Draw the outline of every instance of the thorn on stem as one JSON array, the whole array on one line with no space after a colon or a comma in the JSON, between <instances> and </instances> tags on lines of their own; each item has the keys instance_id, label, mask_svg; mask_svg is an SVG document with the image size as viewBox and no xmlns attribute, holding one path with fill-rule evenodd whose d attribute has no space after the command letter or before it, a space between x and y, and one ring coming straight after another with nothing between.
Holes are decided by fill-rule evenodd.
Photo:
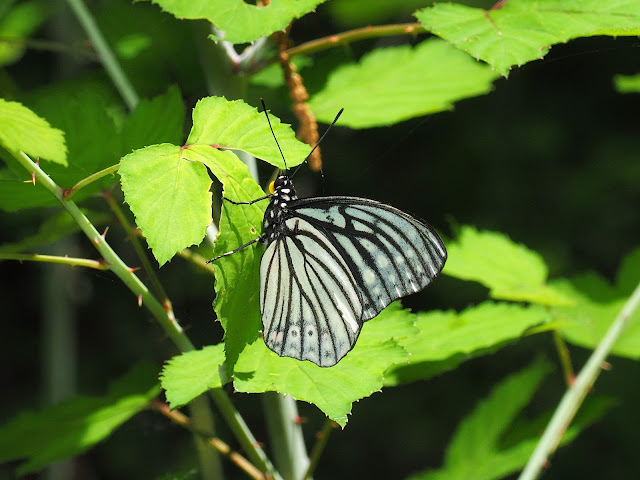
<instances>
[{"instance_id":1,"label":"thorn on stem","mask_svg":"<svg viewBox=\"0 0 640 480\"><path fill-rule=\"evenodd\" d=\"M143 302L143 298L142 294L139 294L137 298L138 302L138 306L141 307Z\"/></svg>"},{"instance_id":2,"label":"thorn on stem","mask_svg":"<svg viewBox=\"0 0 640 480\"><path fill-rule=\"evenodd\" d=\"M106 235L109 229L109 225L108 227L107 225L104 231L101 236L102 236L103 239L106 239Z\"/></svg>"}]
</instances>

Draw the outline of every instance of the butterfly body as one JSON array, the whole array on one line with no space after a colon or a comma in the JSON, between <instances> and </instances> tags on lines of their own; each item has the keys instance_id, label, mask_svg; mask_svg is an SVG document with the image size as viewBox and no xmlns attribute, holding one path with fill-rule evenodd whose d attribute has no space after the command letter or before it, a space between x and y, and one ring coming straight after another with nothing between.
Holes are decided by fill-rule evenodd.
<instances>
[{"instance_id":1,"label":"butterfly body","mask_svg":"<svg viewBox=\"0 0 640 480\"><path fill-rule=\"evenodd\" d=\"M261 241L267 247L261 261L260 276L260 300L264 340L267 346L279 355L310 361L324 367L333 366L353 348L364 322L376 316L392 301L425 288L440 272L446 259L446 249L438 236L426 223L398 209L369 199L342 196L298 198L291 179L281 173L274 183L274 190L265 213Z\"/></svg>"}]
</instances>

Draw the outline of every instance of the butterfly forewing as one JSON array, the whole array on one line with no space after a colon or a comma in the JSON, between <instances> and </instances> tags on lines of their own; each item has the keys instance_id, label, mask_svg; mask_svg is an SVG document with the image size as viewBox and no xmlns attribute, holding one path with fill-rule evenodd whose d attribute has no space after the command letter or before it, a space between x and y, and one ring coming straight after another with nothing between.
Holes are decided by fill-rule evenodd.
<instances>
[{"instance_id":1,"label":"butterfly forewing","mask_svg":"<svg viewBox=\"0 0 640 480\"><path fill-rule=\"evenodd\" d=\"M261 307L264 339L267 346L279 355L311 361L321 366L333 366L352 349L358 337L363 322L374 317L395 299L420 290L430 283L441 270L446 259L446 250L437 234L425 223L402 211L375 201L352 197L324 197L296 199L291 182L281 180L282 187L291 189L283 192L276 191L265 217L265 224L267 249L261 261Z\"/></svg>"},{"instance_id":2,"label":"butterfly forewing","mask_svg":"<svg viewBox=\"0 0 640 480\"><path fill-rule=\"evenodd\" d=\"M384 204L370 200L351 197L322 197L297 200L291 208L293 214L306 220L324 234L325 238L340 252L355 279L354 285L363 300L363 321L373 318L392 301L425 288L440 272L446 259L446 250L437 234L427 225L409 214Z\"/></svg>"}]
</instances>

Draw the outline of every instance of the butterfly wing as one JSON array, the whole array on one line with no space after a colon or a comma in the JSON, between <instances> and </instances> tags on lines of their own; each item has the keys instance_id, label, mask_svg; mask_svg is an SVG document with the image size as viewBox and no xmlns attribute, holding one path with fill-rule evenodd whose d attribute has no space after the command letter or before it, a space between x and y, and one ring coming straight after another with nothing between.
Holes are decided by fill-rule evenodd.
<instances>
[{"instance_id":1,"label":"butterfly wing","mask_svg":"<svg viewBox=\"0 0 640 480\"><path fill-rule=\"evenodd\" d=\"M352 197L317 197L293 200L288 206L290 216L284 223L283 234L269 245L261 261L261 305L264 339L267 346L280 355L311 361L321 366L333 366L354 346L363 322L374 317L393 300L418 291L427 286L440 272L446 259L446 249L437 234L425 223L402 211L375 201Z\"/></svg>"},{"instance_id":2,"label":"butterfly wing","mask_svg":"<svg viewBox=\"0 0 640 480\"><path fill-rule=\"evenodd\" d=\"M362 322L373 318L394 300L425 288L442 270L447 256L445 247L440 238L429 225L407 213L382 203L367 199L352 197L313 197L298 200L291 207L297 216L323 232L327 242L333 246L344 260L355 280L354 285L362 299Z\"/></svg>"},{"instance_id":3,"label":"butterfly wing","mask_svg":"<svg viewBox=\"0 0 640 480\"><path fill-rule=\"evenodd\" d=\"M284 234L269 244L261 260L261 294L260 298L264 341L269 348L281 356L287 356L303 360L309 360L321 366L332 366L348 353L356 342L362 323L362 300L357 289L352 288L356 280L338 250L323 233L308 222L297 218L290 218L283 223L292 234Z\"/></svg>"}]
</instances>

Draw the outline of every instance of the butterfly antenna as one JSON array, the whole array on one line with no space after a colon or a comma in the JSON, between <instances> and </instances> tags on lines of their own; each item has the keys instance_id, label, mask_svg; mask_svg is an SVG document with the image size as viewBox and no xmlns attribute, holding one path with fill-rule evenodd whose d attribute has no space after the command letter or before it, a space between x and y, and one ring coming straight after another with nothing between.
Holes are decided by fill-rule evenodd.
<instances>
[{"instance_id":1,"label":"butterfly antenna","mask_svg":"<svg viewBox=\"0 0 640 480\"><path fill-rule=\"evenodd\" d=\"M263 98L262 97L260 98L269 126L270 130L272 134L279 151L283 160L285 168L285 170L288 170L285 157L276 137L270 121L270 120L265 103Z\"/></svg>"},{"instance_id":2,"label":"butterfly antenna","mask_svg":"<svg viewBox=\"0 0 640 480\"><path fill-rule=\"evenodd\" d=\"M302 163L305 163L310 157L320 144L328 133L330 129L334 126L343 112L345 108L341 108L334 119L315 145ZM296 171L290 176L293 177L297 171L297 168ZM324 175L322 172L322 176L324 180ZM301 164L298 168L300 168Z\"/></svg>"},{"instance_id":3,"label":"butterfly antenna","mask_svg":"<svg viewBox=\"0 0 640 480\"><path fill-rule=\"evenodd\" d=\"M305 159L305 161L309 158L320 144L325 137L329 131L335 124L338 120L345 108L341 108L334 119L318 141L311 151L307 156Z\"/></svg>"}]
</instances>

